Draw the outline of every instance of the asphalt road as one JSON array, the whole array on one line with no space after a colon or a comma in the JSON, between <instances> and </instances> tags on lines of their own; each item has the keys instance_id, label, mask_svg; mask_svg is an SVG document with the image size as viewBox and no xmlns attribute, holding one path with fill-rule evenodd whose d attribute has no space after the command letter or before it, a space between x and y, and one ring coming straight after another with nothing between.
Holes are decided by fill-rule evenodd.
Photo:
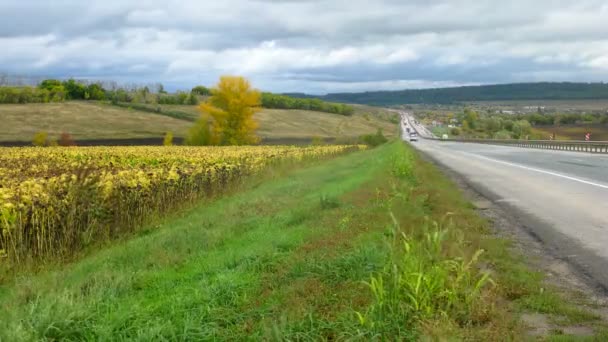
<instances>
[{"instance_id":1,"label":"asphalt road","mask_svg":"<svg viewBox=\"0 0 608 342\"><path fill-rule=\"evenodd\" d=\"M574 152L529 149L468 143L444 142L421 139L412 144L433 159L463 177L471 186L494 202L504 207L522 223L528 231L541 240L553 254L570 262L608 291L608 156ZM404 122L421 130L411 119Z\"/></svg>"}]
</instances>

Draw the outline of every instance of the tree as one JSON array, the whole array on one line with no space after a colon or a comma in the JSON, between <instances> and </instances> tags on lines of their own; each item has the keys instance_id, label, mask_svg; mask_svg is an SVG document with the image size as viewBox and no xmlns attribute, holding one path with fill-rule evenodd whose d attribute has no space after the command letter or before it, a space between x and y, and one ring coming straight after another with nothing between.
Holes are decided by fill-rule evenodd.
<instances>
[{"instance_id":1,"label":"tree","mask_svg":"<svg viewBox=\"0 0 608 342\"><path fill-rule=\"evenodd\" d=\"M193 88L192 87L191 93L203 96L210 96L211 94L211 90L204 86L200 85Z\"/></svg>"},{"instance_id":2,"label":"tree","mask_svg":"<svg viewBox=\"0 0 608 342\"><path fill-rule=\"evenodd\" d=\"M476 129L477 127L478 114L475 112L467 108L467 109L464 110L464 121L465 119L468 123L470 128L472 129Z\"/></svg>"},{"instance_id":3,"label":"tree","mask_svg":"<svg viewBox=\"0 0 608 342\"><path fill-rule=\"evenodd\" d=\"M258 125L252 116L259 110L260 102L260 92L251 88L250 84L244 77L230 76L222 76L216 87L212 89L212 96L204 103L199 106L200 112L209 114L213 120L211 140L213 144L228 145L236 145L253 144L259 142L259 137L254 133Z\"/></svg>"},{"instance_id":4,"label":"tree","mask_svg":"<svg viewBox=\"0 0 608 342\"><path fill-rule=\"evenodd\" d=\"M66 97L66 93L65 88L61 85L60 85L52 87L49 91L50 91L50 100L53 102L60 102L64 101Z\"/></svg>"},{"instance_id":5,"label":"tree","mask_svg":"<svg viewBox=\"0 0 608 342\"><path fill-rule=\"evenodd\" d=\"M520 120L516 122L515 122L513 126L513 135L515 139L520 139L525 137L530 134L531 130L531 125L528 121L524 120Z\"/></svg>"},{"instance_id":6,"label":"tree","mask_svg":"<svg viewBox=\"0 0 608 342\"><path fill-rule=\"evenodd\" d=\"M490 117L486 119L485 119L483 123L487 132L492 134L501 130L502 126L502 121L500 118L494 117Z\"/></svg>"},{"instance_id":7,"label":"tree","mask_svg":"<svg viewBox=\"0 0 608 342\"><path fill-rule=\"evenodd\" d=\"M50 91L55 87L62 86L61 81L54 79L46 79L48 80L44 80L39 84L38 88L43 89L49 90Z\"/></svg>"}]
</instances>

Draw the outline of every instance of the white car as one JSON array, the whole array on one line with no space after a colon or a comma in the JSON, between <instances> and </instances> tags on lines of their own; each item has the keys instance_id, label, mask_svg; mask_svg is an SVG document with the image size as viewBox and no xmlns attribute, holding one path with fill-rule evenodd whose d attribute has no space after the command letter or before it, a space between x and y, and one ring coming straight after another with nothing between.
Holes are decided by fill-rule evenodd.
<instances>
[{"instance_id":1,"label":"white car","mask_svg":"<svg viewBox=\"0 0 608 342\"><path fill-rule=\"evenodd\" d=\"M410 142L414 141L418 141L418 137L417 133L413 132L409 134L409 140Z\"/></svg>"}]
</instances>

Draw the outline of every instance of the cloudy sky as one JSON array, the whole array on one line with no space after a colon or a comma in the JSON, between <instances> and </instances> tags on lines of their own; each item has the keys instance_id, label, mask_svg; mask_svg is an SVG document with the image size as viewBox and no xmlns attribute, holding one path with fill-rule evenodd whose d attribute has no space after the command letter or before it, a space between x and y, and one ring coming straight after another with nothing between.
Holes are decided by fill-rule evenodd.
<instances>
[{"instance_id":1,"label":"cloudy sky","mask_svg":"<svg viewBox=\"0 0 608 342\"><path fill-rule=\"evenodd\" d=\"M0 73L19 75L69 77L136 83L161 82L171 89L185 89L197 84L213 85L222 74L245 75L260 89L280 92L297 91L316 93L389 89L418 88L474 84L537 81L608 81L608 2L604 0L373 0L284 0L191 0L88 1L56 0L0 0Z\"/></svg>"}]
</instances>

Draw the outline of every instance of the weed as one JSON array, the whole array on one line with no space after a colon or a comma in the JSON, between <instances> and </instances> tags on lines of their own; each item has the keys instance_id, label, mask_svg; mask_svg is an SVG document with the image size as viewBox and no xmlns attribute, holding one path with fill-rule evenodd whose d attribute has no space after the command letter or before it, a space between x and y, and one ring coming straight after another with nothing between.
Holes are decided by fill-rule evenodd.
<instances>
[{"instance_id":1,"label":"weed","mask_svg":"<svg viewBox=\"0 0 608 342\"><path fill-rule=\"evenodd\" d=\"M340 206L340 202L337 198L324 194L320 196L320 205L321 209L326 210L338 208Z\"/></svg>"}]
</instances>

